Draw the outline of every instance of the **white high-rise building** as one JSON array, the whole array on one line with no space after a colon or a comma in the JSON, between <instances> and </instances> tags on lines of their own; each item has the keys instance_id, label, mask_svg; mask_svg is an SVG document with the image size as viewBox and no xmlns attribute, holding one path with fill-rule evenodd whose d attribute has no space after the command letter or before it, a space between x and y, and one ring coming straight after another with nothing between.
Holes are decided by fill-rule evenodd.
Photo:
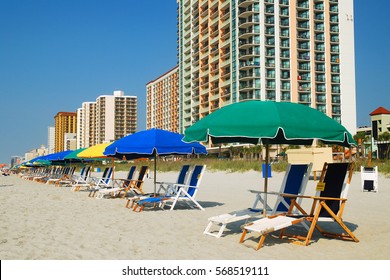
<instances>
[{"instance_id":1,"label":"white high-rise building","mask_svg":"<svg viewBox=\"0 0 390 280\"><path fill-rule=\"evenodd\" d=\"M52 127L48 127L48 154L51 154L55 152L55 128L54 126Z\"/></svg>"},{"instance_id":2,"label":"white high-rise building","mask_svg":"<svg viewBox=\"0 0 390 280\"><path fill-rule=\"evenodd\" d=\"M95 102L83 102L82 107L77 110L78 136L77 134L77 148L89 147L101 143L113 141L136 132L137 124L137 96L125 96L123 91L114 91L113 95L102 95L97 98Z\"/></svg>"}]
</instances>

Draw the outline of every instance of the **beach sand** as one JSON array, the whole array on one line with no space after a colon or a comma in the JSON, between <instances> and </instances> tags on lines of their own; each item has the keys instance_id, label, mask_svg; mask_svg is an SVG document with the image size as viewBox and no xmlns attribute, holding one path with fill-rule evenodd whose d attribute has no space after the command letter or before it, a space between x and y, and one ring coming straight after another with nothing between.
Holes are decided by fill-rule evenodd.
<instances>
[{"instance_id":1,"label":"beach sand","mask_svg":"<svg viewBox=\"0 0 390 280\"><path fill-rule=\"evenodd\" d=\"M264 247L257 251L253 250L258 241L258 236L253 234L242 244L239 243L241 232L239 224L233 224L220 239L203 234L209 217L249 207L253 204L254 196L248 189L263 190L263 180L260 173L254 171L242 173L214 172L206 170L196 200L204 207L205 211L181 207L173 211L165 211L158 209L147 209L139 214L125 207L125 199L98 199L88 197L87 192L73 192L65 187L57 187L22 179L15 175L0 177L0 259L7 260L167 260L175 259L186 260L384 260L390 259L390 248L389 239L390 225L388 216L390 196L390 179L380 174L379 181L379 192L361 192L360 172L354 173L343 218L345 223L349 226L360 241L359 243L324 238L318 233L314 233L314 242L307 246L295 245L271 236L266 239ZM269 190L278 191L285 173L273 173L269 181ZM156 174L159 181L176 181L177 174L173 172ZM306 195L314 195L317 181L310 179L306 191ZM153 178L147 178L143 190L153 191ZM125 177L125 172L115 172L116 179ZM272 206L272 196L268 197ZM334 223L335 229L340 228Z\"/></svg>"}]
</instances>

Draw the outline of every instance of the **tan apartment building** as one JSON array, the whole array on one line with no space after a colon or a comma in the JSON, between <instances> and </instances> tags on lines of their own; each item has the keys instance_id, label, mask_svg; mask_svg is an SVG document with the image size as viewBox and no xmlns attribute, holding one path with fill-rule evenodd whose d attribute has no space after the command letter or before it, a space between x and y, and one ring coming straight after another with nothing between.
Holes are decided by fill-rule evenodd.
<instances>
[{"instance_id":1,"label":"tan apartment building","mask_svg":"<svg viewBox=\"0 0 390 280\"><path fill-rule=\"evenodd\" d=\"M178 65L172 69L146 85L147 97L147 112L146 125L147 129L154 128L158 128L179 133L179 91L178 84L179 80L178 75Z\"/></svg>"},{"instance_id":2,"label":"tan apartment building","mask_svg":"<svg viewBox=\"0 0 390 280\"><path fill-rule=\"evenodd\" d=\"M77 148L89 147L94 145L119 139L129 134L135 133L137 128L137 96L125 96L123 91L114 91L112 95L102 95L97 98L95 102L83 102L82 107L77 110L78 127L77 144Z\"/></svg>"},{"instance_id":3,"label":"tan apartment building","mask_svg":"<svg viewBox=\"0 0 390 280\"><path fill-rule=\"evenodd\" d=\"M385 132L390 132L390 111L383 107L379 107L370 113L372 128L372 135L375 140L377 140L379 135L380 135Z\"/></svg>"},{"instance_id":4,"label":"tan apartment building","mask_svg":"<svg viewBox=\"0 0 390 280\"><path fill-rule=\"evenodd\" d=\"M60 152L66 150L65 143L65 134L68 133L76 133L77 123L77 113L73 112L59 112L55 117L55 152Z\"/></svg>"},{"instance_id":5,"label":"tan apartment building","mask_svg":"<svg viewBox=\"0 0 390 280\"><path fill-rule=\"evenodd\" d=\"M253 99L300 103L318 109L342 124L353 134L356 132L356 105L354 43L353 0L194 0L178 0L178 32L179 86L180 114L179 118L180 132L195 122L221 107L233 103Z\"/></svg>"}]
</instances>

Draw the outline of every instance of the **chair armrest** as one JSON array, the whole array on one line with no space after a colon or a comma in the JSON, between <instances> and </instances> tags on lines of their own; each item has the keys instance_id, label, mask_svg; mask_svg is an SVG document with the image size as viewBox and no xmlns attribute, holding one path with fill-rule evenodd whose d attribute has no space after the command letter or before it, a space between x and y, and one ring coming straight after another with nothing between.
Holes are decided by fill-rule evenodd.
<instances>
[{"instance_id":1,"label":"chair armrest","mask_svg":"<svg viewBox=\"0 0 390 280\"><path fill-rule=\"evenodd\" d=\"M281 193L280 195L284 197L295 198L307 198L317 200L333 200L344 201L348 200L346 198L342 198L326 197L310 196L300 195L296 195Z\"/></svg>"},{"instance_id":2,"label":"chair armrest","mask_svg":"<svg viewBox=\"0 0 390 280\"><path fill-rule=\"evenodd\" d=\"M272 191L267 192L255 190L249 190L249 192L256 194L263 194L267 193L267 195L269 194L274 195L278 195L282 194L280 192L276 192Z\"/></svg>"}]
</instances>

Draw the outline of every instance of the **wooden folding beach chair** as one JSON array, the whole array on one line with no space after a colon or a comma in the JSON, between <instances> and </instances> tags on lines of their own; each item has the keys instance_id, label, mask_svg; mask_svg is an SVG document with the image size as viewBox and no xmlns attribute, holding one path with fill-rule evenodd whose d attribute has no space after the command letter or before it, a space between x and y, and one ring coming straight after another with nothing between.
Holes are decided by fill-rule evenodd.
<instances>
[{"instance_id":1,"label":"wooden folding beach chair","mask_svg":"<svg viewBox=\"0 0 390 280\"><path fill-rule=\"evenodd\" d=\"M267 235L277 230L281 230L279 236L281 238L286 237L291 238L293 243L308 246L311 241L315 228L325 237L360 242L342 220L342 216L345 206L350 183L353 172L353 163L325 163L322 172L320 180L317 186L317 192L315 196L304 196L285 194L282 195L291 199L291 204L288 212L274 217L265 218L243 226L243 233L239 243L244 242L245 235L250 231L259 233L261 237L258 245L256 249L261 247ZM311 223L306 236L301 235L286 233L287 228L305 221ZM319 222L335 222L343 229L345 233L337 233L324 230L319 224ZM312 207L308 214L298 202L297 198L309 199L313 199ZM299 215L294 214L295 208L302 214Z\"/></svg>"}]
</instances>

